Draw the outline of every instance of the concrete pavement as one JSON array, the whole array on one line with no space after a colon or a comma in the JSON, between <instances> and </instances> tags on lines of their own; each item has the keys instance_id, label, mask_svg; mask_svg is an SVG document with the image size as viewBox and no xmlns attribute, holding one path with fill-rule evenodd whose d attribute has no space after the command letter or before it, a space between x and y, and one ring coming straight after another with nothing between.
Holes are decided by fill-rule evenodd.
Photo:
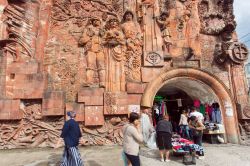
<instances>
[{"instance_id":1,"label":"concrete pavement","mask_svg":"<svg viewBox=\"0 0 250 166\"><path fill-rule=\"evenodd\" d=\"M45 148L41 149L26 149L4 150L0 150L0 166L57 166L59 162L63 152L63 148L56 149ZM200 166L250 166L250 147L246 146L227 144L217 145L205 144L205 158L202 160L197 160L197 165ZM81 155L84 161L84 166L122 166L123 162L121 157L122 147L120 146L97 146L95 147L81 147L80 149ZM142 166L175 166L182 165L182 157L171 156L171 162L166 163L159 161L158 150L152 150L142 147L140 153L141 153L140 157L142 162Z\"/></svg>"}]
</instances>

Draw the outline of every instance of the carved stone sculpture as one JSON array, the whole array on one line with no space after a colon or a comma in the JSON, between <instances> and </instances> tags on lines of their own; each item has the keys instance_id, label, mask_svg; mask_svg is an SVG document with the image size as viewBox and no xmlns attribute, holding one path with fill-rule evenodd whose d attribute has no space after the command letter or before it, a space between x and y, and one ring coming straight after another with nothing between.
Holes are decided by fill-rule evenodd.
<instances>
[{"instance_id":1,"label":"carved stone sculpture","mask_svg":"<svg viewBox=\"0 0 250 166\"><path fill-rule=\"evenodd\" d=\"M164 55L167 56L165 55L169 56L170 46L172 45L171 36L169 29L169 26L170 22L166 19L169 17L169 13L165 12L161 14L160 17L157 18L157 22L160 27L162 33L162 37L164 42L163 47Z\"/></svg>"},{"instance_id":2,"label":"carved stone sculpture","mask_svg":"<svg viewBox=\"0 0 250 166\"><path fill-rule=\"evenodd\" d=\"M126 11L124 14L123 18L123 22L121 26L126 39L126 47L127 45L126 57L127 65L126 63L127 69L126 73L128 81L129 80L140 81L141 79L141 71L140 73L141 66L142 46L142 41L141 30L139 24L133 19L135 19L134 14L130 11Z\"/></svg>"},{"instance_id":3,"label":"carved stone sculpture","mask_svg":"<svg viewBox=\"0 0 250 166\"><path fill-rule=\"evenodd\" d=\"M235 27L234 25L230 24L229 23L223 30L221 34L222 42L217 44L215 48L215 59L219 64L226 62L226 60L230 60L232 63L237 64L241 64L247 60L248 56L248 52L247 48L244 44L237 41L233 41L232 39L232 35L234 31Z\"/></svg>"},{"instance_id":4,"label":"carved stone sculpture","mask_svg":"<svg viewBox=\"0 0 250 166\"><path fill-rule=\"evenodd\" d=\"M162 66L163 64L163 51L162 53L163 40L161 36L161 32L160 28L157 24L156 19L160 14L160 9L158 1L154 0L144 0L143 2L142 0L142 4L143 22L142 20L143 25L142 26L144 30L143 38L144 40L143 45L144 43L144 66ZM151 58L152 56L150 55L156 55L158 56L153 56L153 59Z\"/></svg>"},{"instance_id":5,"label":"carved stone sculpture","mask_svg":"<svg viewBox=\"0 0 250 166\"><path fill-rule=\"evenodd\" d=\"M85 47L87 64L87 81L88 85L92 85L96 84L94 79L95 73L98 73L99 84L101 88L105 86L105 69L104 54L102 44L102 38L104 34L104 30L101 26L102 24L99 18L92 18L89 22L91 23L87 27L83 32L82 36L79 41L79 44L84 45Z\"/></svg>"},{"instance_id":6,"label":"carved stone sculpture","mask_svg":"<svg viewBox=\"0 0 250 166\"><path fill-rule=\"evenodd\" d=\"M236 24L234 20L233 9L233 0L200 0L199 7L199 12L201 23L201 32L205 34L213 35L217 35L221 32L222 32L225 27L229 24Z\"/></svg>"},{"instance_id":7,"label":"carved stone sculpture","mask_svg":"<svg viewBox=\"0 0 250 166\"><path fill-rule=\"evenodd\" d=\"M119 20L116 18L110 18L106 26L106 30L103 40L104 38L104 43L106 50L106 86L105 84L106 91L110 92L121 91L125 91L125 69L124 65L125 59L125 39L124 35L120 26Z\"/></svg>"},{"instance_id":8,"label":"carved stone sculpture","mask_svg":"<svg viewBox=\"0 0 250 166\"><path fill-rule=\"evenodd\" d=\"M176 82L190 79L200 84L207 84L206 90L214 90L214 97L221 101L221 109L227 134L228 142L237 143L238 138L242 138L244 144L250 144L250 115L246 82L244 77L243 62L248 58L248 51L245 45L237 41L233 11L233 0L38 0L0 0L0 149L40 147L55 147L61 131L67 111L74 110L77 114L77 119L83 133L84 145L101 145L122 144L122 126L128 122L128 112L140 112L140 108L152 105L154 96L165 83L178 89L183 89ZM213 64L213 60L217 60L220 65L225 63L225 68ZM241 135L239 135L235 127L239 123ZM238 116L233 115L237 110ZM194 88L202 88L200 85Z\"/></svg>"}]
</instances>

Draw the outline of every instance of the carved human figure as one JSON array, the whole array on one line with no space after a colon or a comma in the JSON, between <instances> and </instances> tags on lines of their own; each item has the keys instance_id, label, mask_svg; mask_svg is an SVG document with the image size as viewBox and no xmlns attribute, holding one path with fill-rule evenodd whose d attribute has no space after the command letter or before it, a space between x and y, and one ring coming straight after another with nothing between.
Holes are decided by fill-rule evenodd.
<instances>
[{"instance_id":1,"label":"carved human figure","mask_svg":"<svg viewBox=\"0 0 250 166\"><path fill-rule=\"evenodd\" d=\"M128 71L126 71L126 75L128 79L139 81L140 81L141 76L140 71L141 64L142 48L142 35L141 30L139 25L134 19L134 15L131 10L130 12L129 10L124 13L122 24L121 26L125 36L127 49L126 54Z\"/></svg>"},{"instance_id":2,"label":"carved human figure","mask_svg":"<svg viewBox=\"0 0 250 166\"><path fill-rule=\"evenodd\" d=\"M137 6L139 2L140 4L140 0L123 0L124 11L129 10L134 13L138 12L137 11Z\"/></svg>"},{"instance_id":3,"label":"carved human figure","mask_svg":"<svg viewBox=\"0 0 250 166\"><path fill-rule=\"evenodd\" d=\"M125 36L126 40L127 48L129 50L133 50L131 51L136 52L136 50L137 50L139 49L137 48L142 46L142 41L141 30L139 25L136 21L132 20L134 19L134 15L131 10L130 12L129 10L127 11L126 11L123 17L123 22L121 26Z\"/></svg>"},{"instance_id":4,"label":"carved human figure","mask_svg":"<svg viewBox=\"0 0 250 166\"><path fill-rule=\"evenodd\" d=\"M162 41L160 28L157 26L156 21L156 16L159 16L160 14L159 8L159 4L158 0L144 0L142 1L143 19L144 39L144 49L146 52L157 51L161 50L163 41Z\"/></svg>"},{"instance_id":5,"label":"carved human figure","mask_svg":"<svg viewBox=\"0 0 250 166\"><path fill-rule=\"evenodd\" d=\"M106 77L106 91L110 92L125 91L125 72L124 68L125 54L126 49L125 46L125 38L119 23L119 20L116 18L112 18L110 19L109 19L106 25L106 30L103 40L104 38L104 44L106 48Z\"/></svg>"},{"instance_id":6,"label":"carved human figure","mask_svg":"<svg viewBox=\"0 0 250 166\"><path fill-rule=\"evenodd\" d=\"M169 29L169 27L168 27L170 23L167 19L169 17L169 13L165 12L164 12L158 17L157 18L157 22L160 27L160 29L162 33L163 42L164 42L163 46L163 50L165 55L169 55L169 51L171 44L172 46L171 35Z\"/></svg>"},{"instance_id":7,"label":"carved human figure","mask_svg":"<svg viewBox=\"0 0 250 166\"><path fill-rule=\"evenodd\" d=\"M87 84L90 86L95 84L94 76L96 71L98 74L99 84L100 88L105 86L105 62L103 49L102 44L102 38L104 34L104 30L102 29L101 22L98 18L92 18L90 21L90 25L88 25L86 29L84 29L83 33L79 41L79 44L85 46L87 66Z\"/></svg>"}]
</instances>

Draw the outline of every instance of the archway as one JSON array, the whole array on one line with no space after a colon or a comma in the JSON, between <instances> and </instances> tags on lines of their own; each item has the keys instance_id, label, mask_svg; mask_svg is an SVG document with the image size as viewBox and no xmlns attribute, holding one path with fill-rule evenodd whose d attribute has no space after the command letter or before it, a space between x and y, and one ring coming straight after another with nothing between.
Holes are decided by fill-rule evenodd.
<instances>
[{"instance_id":1,"label":"archway","mask_svg":"<svg viewBox=\"0 0 250 166\"><path fill-rule=\"evenodd\" d=\"M147 85L141 100L141 106L146 107L152 107L155 95L164 85L169 84L178 80L186 79L196 81L208 86L211 91L217 96L219 104L220 104L224 123L226 132L226 141L230 143L239 143L238 130L238 124L236 111L236 107L230 94L230 93L224 83L210 73L200 70L192 68L180 68L176 69L168 70L163 72Z\"/></svg>"}]
</instances>

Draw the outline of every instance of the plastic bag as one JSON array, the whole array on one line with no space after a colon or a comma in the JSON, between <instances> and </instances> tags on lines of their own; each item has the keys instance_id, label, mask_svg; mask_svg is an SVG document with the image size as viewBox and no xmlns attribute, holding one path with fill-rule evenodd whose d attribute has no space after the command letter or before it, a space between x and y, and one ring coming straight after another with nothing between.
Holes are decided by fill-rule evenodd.
<instances>
[{"instance_id":1,"label":"plastic bag","mask_svg":"<svg viewBox=\"0 0 250 166\"><path fill-rule=\"evenodd\" d=\"M156 140L156 132L155 132L151 133L151 134L146 144L146 146L150 148L151 149L157 149Z\"/></svg>"}]
</instances>

